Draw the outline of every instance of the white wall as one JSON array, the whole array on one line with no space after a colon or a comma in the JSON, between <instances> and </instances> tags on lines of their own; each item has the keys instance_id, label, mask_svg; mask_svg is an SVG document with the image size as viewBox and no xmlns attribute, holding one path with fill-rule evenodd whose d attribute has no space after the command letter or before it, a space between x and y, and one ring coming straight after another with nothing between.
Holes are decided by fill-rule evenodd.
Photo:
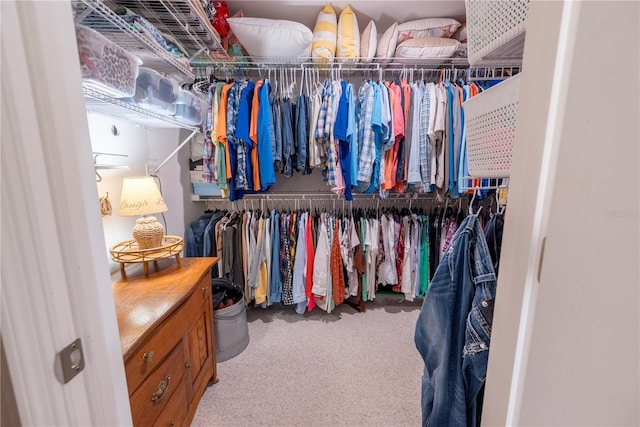
<instances>
[{"instance_id":1,"label":"white wall","mask_svg":"<svg viewBox=\"0 0 640 427\"><path fill-rule=\"evenodd\" d=\"M116 169L98 170L103 180L96 183L99 196L104 197L108 193L113 210L112 216L104 216L102 220L106 245L105 252L109 260L110 271L116 271L120 266L109 257L109 248L122 241L132 239L131 231L137 218L118 216L118 209L123 178L130 176L142 176L147 174L147 166L150 172L171 153L189 133L173 128L149 128L90 112L88 119L92 150L96 152L123 154L129 157L100 156L96 159L98 164L127 165L127 170ZM163 197L168 208L164 215L166 226L165 234L184 237L185 225L193 219L192 205L201 205L188 201L191 193L188 170L189 143L181 151L161 167L157 174L161 184ZM118 134L112 134L112 126L116 126ZM162 215L158 213L157 218L164 225ZM196 208L197 213L202 210ZM186 211L190 212L185 216Z\"/></svg>"}]
</instances>

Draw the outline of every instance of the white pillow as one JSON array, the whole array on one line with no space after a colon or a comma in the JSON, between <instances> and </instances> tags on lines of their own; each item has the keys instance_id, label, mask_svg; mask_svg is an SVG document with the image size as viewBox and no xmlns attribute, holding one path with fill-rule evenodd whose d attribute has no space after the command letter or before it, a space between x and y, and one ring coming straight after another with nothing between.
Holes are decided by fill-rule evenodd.
<instances>
[{"instance_id":1,"label":"white pillow","mask_svg":"<svg viewBox=\"0 0 640 427\"><path fill-rule=\"evenodd\" d=\"M396 22L390 26L380 38L378 42L377 49L376 57L381 58L392 58L394 54L396 47L398 35L398 23ZM382 62L389 62L389 59L388 59Z\"/></svg>"},{"instance_id":2,"label":"white pillow","mask_svg":"<svg viewBox=\"0 0 640 427\"><path fill-rule=\"evenodd\" d=\"M464 24L450 37L458 40L462 43L466 43L467 41L467 29L466 24Z\"/></svg>"},{"instance_id":3,"label":"white pillow","mask_svg":"<svg viewBox=\"0 0 640 427\"><path fill-rule=\"evenodd\" d=\"M409 39L416 38L432 37L439 38L450 38L456 31L460 27L460 23L454 19L448 18L426 18L407 22L398 25L398 39L397 43L399 44Z\"/></svg>"},{"instance_id":4,"label":"white pillow","mask_svg":"<svg viewBox=\"0 0 640 427\"><path fill-rule=\"evenodd\" d=\"M338 30L337 25L338 27L336 14L331 4L327 4L319 14L317 18L313 33L312 50L311 54L314 61L320 63L330 63L335 56Z\"/></svg>"},{"instance_id":5,"label":"white pillow","mask_svg":"<svg viewBox=\"0 0 640 427\"><path fill-rule=\"evenodd\" d=\"M339 62L345 62L350 63L357 62L360 55L360 36L359 27L356 15L352 10L350 5L346 5L346 6L341 13L338 22L338 31L336 57Z\"/></svg>"},{"instance_id":6,"label":"white pillow","mask_svg":"<svg viewBox=\"0 0 640 427\"><path fill-rule=\"evenodd\" d=\"M361 36L360 41L360 56L362 62L371 62L375 56L377 47L377 31L375 23L372 19L365 29Z\"/></svg>"},{"instance_id":7,"label":"white pillow","mask_svg":"<svg viewBox=\"0 0 640 427\"><path fill-rule=\"evenodd\" d=\"M247 17L240 17L236 18L226 18L233 32L251 57L310 57L313 34L309 28L302 24L294 21Z\"/></svg>"},{"instance_id":8,"label":"white pillow","mask_svg":"<svg viewBox=\"0 0 640 427\"><path fill-rule=\"evenodd\" d=\"M460 42L454 39L444 38L430 38L417 38L406 40L398 45L395 52L395 57L400 59L403 58L449 58L453 56L460 44Z\"/></svg>"}]
</instances>

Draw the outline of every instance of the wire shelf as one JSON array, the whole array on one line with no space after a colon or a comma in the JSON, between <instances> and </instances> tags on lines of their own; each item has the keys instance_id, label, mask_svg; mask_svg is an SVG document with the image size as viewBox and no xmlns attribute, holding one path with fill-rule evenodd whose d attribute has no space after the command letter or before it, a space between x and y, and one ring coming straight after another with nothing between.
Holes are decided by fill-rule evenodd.
<instances>
[{"instance_id":1,"label":"wire shelf","mask_svg":"<svg viewBox=\"0 0 640 427\"><path fill-rule=\"evenodd\" d=\"M246 57L231 56L224 58L219 58L214 61L195 61L191 63L196 67L224 68L235 69L239 68L244 69L265 69L277 67L313 67L321 70L324 69L363 70L395 68L399 67L410 68L467 68L469 64L466 58L377 58L372 62L341 62L335 61L327 64L314 62L313 58L309 57L299 57L295 58L287 57Z\"/></svg>"},{"instance_id":2,"label":"wire shelf","mask_svg":"<svg viewBox=\"0 0 640 427\"><path fill-rule=\"evenodd\" d=\"M73 0L72 5L76 23L87 26L97 31L111 41L137 57L142 61L144 66L155 70L166 75L172 75L181 74L184 79L194 80L194 75L189 64L181 62L156 43L137 31L102 2L97 0Z\"/></svg>"},{"instance_id":3,"label":"wire shelf","mask_svg":"<svg viewBox=\"0 0 640 427\"><path fill-rule=\"evenodd\" d=\"M93 112L138 124L154 127L182 128L200 132L200 128L181 122L173 117L160 114L140 107L136 105L127 103L119 99L110 97L87 87L83 87L83 92L85 96L85 104L88 112Z\"/></svg>"},{"instance_id":4,"label":"wire shelf","mask_svg":"<svg viewBox=\"0 0 640 427\"><path fill-rule=\"evenodd\" d=\"M113 8L125 7L142 16L150 22L161 32L170 35L180 42L188 50L190 62L215 61L228 56L220 41L220 36L207 20L207 19L191 6L192 1L182 0L109 0L105 2Z\"/></svg>"}]
</instances>

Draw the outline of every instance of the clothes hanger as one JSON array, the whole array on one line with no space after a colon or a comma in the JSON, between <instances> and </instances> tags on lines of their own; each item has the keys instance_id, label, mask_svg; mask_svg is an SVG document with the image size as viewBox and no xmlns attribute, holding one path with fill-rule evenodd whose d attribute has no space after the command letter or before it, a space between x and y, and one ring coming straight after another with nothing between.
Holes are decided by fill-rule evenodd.
<instances>
[{"instance_id":1,"label":"clothes hanger","mask_svg":"<svg viewBox=\"0 0 640 427\"><path fill-rule=\"evenodd\" d=\"M471 215L473 214L473 204L477 195L479 191L479 187L474 187L473 195L471 200L469 204L468 210L468 214Z\"/></svg>"}]
</instances>

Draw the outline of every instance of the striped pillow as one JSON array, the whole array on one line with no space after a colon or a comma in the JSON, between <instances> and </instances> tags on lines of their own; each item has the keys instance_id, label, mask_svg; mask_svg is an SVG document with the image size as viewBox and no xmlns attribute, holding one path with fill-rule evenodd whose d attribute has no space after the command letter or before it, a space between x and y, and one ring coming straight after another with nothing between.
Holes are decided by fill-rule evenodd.
<instances>
[{"instance_id":1,"label":"striped pillow","mask_svg":"<svg viewBox=\"0 0 640 427\"><path fill-rule=\"evenodd\" d=\"M360 54L360 36L357 18L350 5L347 5L340 15L338 26L337 49L336 57L341 62L357 62Z\"/></svg>"},{"instance_id":2,"label":"striped pillow","mask_svg":"<svg viewBox=\"0 0 640 427\"><path fill-rule=\"evenodd\" d=\"M335 56L337 39L337 19L336 14L331 4L327 4L319 14L314 28L311 48L313 61L319 63L328 63L332 62Z\"/></svg>"}]
</instances>

